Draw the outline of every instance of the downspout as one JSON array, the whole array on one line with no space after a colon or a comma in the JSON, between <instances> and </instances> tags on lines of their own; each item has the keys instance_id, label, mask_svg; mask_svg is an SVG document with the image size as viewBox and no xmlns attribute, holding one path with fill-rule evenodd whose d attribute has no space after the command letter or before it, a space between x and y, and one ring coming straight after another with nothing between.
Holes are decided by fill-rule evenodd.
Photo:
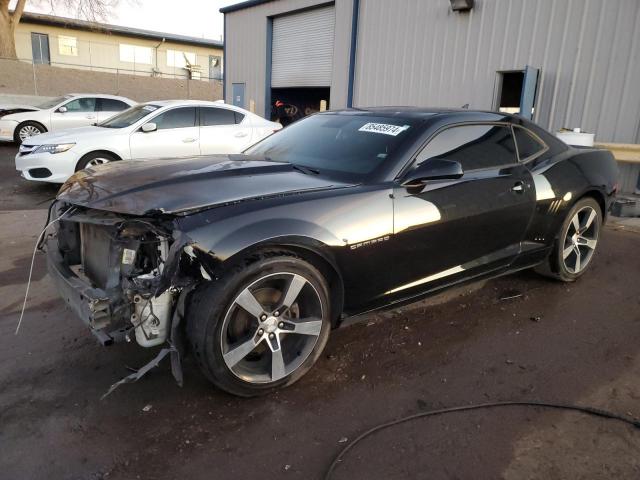
<instances>
[{"instance_id":1,"label":"downspout","mask_svg":"<svg viewBox=\"0 0 640 480\"><path fill-rule=\"evenodd\" d=\"M165 38L163 37L161 41L154 47L155 55L155 68L156 72L160 73L160 71L158 63L158 48L165 42ZM135 54L134 52L134 56L135 58Z\"/></svg>"},{"instance_id":2,"label":"downspout","mask_svg":"<svg viewBox=\"0 0 640 480\"><path fill-rule=\"evenodd\" d=\"M347 101L347 108L353 108L354 79L355 75L356 51L357 47L358 25L358 21L360 0L353 0L352 22L351 29L351 42L350 47L349 70L348 84Z\"/></svg>"},{"instance_id":3,"label":"downspout","mask_svg":"<svg viewBox=\"0 0 640 480\"><path fill-rule=\"evenodd\" d=\"M264 107L265 111L264 118L271 121L271 102L272 104L271 92L272 59L273 27L273 18L268 16L267 21L266 55L266 59L265 63L266 67L265 72L265 103Z\"/></svg>"},{"instance_id":4,"label":"downspout","mask_svg":"<svg viewBox=\"0 0 640 480\"><path fill-rule=\"evenodd\" d=\"M222 70L223 96L223 100L226 104L227 100L226 91L226 81L227 65L226 42L226 12L223 16L223 56L222 63L223 61Z\"/></svg>"}]
</instances>

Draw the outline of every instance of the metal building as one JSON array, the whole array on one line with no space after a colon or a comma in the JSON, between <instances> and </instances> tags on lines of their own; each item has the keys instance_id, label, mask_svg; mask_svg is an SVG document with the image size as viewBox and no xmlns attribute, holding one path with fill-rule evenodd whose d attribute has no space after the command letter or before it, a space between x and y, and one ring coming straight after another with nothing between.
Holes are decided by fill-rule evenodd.
<instances>
[{"instance_id":1,"label":"metal building","mask_svg":"<svg viewBox=\"0 0 640 480\"><path fill-rule=\"evenodd\" d=\"M273 101L281 97L293 98L305 113L321 108L322 99L332 108L384 105L451 106L519 112L551 130L579 127L596 135L596 142L640 143L640 0L371 0L251 0L221 9L225 16L225 100L271 117ZM636 189L638 165L621 164L624 192ZM469 5L471 9L455 10L451 5Z\"/></svg>"}]
</instances>

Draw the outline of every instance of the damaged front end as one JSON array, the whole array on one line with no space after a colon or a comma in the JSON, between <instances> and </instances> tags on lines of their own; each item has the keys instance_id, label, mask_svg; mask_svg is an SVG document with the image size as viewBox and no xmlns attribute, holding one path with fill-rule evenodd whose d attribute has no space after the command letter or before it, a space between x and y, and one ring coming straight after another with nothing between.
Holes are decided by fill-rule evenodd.
<instances>
[{"instance_id":1,"label":"damaged front end","mask_svg":"<svg viewBox=\"0 0 640 480\"><path fill-rule=\"evenodd\" d=\"M47 261L49 273L61 295L103 345L135 339L142 347L153 347L170 340L176 343L175 333L180 303L184 304L184 296L204 278L210 279L187 235L177 230L172 217L160 215L137 217L69 206L59 202L55 209L58 219L56 233L46 241Z\"/></svg>"}]
</instances>

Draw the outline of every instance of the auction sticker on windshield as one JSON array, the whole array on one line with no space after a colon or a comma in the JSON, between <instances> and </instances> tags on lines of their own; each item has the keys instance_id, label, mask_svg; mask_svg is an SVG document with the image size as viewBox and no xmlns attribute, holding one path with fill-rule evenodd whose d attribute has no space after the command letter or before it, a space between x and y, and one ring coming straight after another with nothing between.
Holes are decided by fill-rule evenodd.
<instances>
[{"instance_id":1,"label":"auction sticker on windshield","mask_svg":"<svg viewBox=\"0 0 640 480\"><path fill-rule=\"evenodd\" d=\"M409 128L409 125L400 126L396 125L377 123L367 123L360 128L359 131L375 133L383 134L387 135L396 136Z\"/></svg>"}]
</instances>

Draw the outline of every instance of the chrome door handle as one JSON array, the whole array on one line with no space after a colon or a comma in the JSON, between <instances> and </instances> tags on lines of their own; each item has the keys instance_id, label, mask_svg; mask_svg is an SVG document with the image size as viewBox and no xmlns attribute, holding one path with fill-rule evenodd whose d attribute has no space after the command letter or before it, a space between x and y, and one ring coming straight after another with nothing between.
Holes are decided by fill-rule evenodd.
<instances>
[{"instance_id":1,"label":"chrome door handle","mask_svg":"<svg viewBox=\"0 0 640 480\"><path fill-rule=\"evenodd\" d=\"M246 137L248 134L245 132L239 132L235 134L235 137L238 138Z\"/></svg>"},{"instance_id":2,"label":"chrome door handle","mask_svg":"<svg viewBox=\"0 0 640 480\"><path fill-rule=\"evenodd\" d=\"M513 192L520 193L524 192L524 183L520 181L516 183L511 189Z\"/></svg>"},{"instance_id":3,"label":"chrome door handle","mask_svg":"<svg viewBox=\"0 0 640 480\"><path fill-rule=\"evenodd\" d=\"M185 138L181 141L184 143L191 143L196 141L196 138Z\"/></svg>"},{"instance_id":4,"label":"chrome door handle","mask_svg":"<svg viewBox=\"0 0 640 480\"><path fill-rule=\"evenodd\" d=\"M86 118L89 119L94 119L97 118L93 115L87 115Z\"/></svg>"}]
</instances>

